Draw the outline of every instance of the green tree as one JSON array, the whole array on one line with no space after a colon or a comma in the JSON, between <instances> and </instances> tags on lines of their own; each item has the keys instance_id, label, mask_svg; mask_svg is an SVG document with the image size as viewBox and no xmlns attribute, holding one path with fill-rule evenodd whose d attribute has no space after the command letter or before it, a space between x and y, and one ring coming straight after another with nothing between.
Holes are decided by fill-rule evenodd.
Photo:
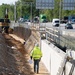
<instances>
[{"instance_id":1,"label":"green tree","mask_svg":"<svg viewBox=\"0 0 75 75\"><path fill-rule=\"evenodd\" d=\"M0 16L2 18L6 17L5 16L7 5L8 4L2 4L0 7L0 13L1 11Z\"/></svg>"},{"instance_id":2,"label":"green tree","mask_svg":"<svg viewBox=\"0 0 75 75\"><path fill-rule=\"evenodd\" d=\"M38 16L39 15L39 11L40 10L36 9L35 2L35 0L21 0L17 2L18 6L17 4L17 18L20 18L18 17L29 15L29 17L30 19L32 15L33 18L34 16ZM31 4L32 2L32 6ZM31 7L32 7L32 8L31 9ZM31 15L31 13L32 13L32 14Z\"/></svg>"},{"instance_id":3,"label":"green tree","mask_svg":"<svg viewBox=\"0 0 75 75\"><path fill-rule=\"evenodd\" d=\"M32 16L33 19L35 16L39 16L40 14L46 14L48 20L51 21L53 18L59 18L59 15L61 16L62 19L64 16L68 16L68 15L75 15L75 10L63 10L63 8L61 7L61 12L60 12L60 0L55 0L54 9L52 10L51 9L42 10L42 9L41 10L40 9L36 9L36 0L19 0L16 2L16 15L17 15L16 17L17 17L17 19L20 18L21 16L26 16L26 15L29 15L29 18L31 18L31 16ZM6 9L8 9L8 15L11 20L14 20L14 5L13 4L12 5L9 5L9 4L2 4L2 5L0 5L0 18L4 18L6 12ZM32 15L31 15L31 2L33 2L33 4L32 4ZM29 3L28 5L27 3ZM59 13L60 12L60 14ZM61 3L62 4L62 3ZM60 14L61 14L61 15Z\"/></svg>"},{"instance_id":4,"label":"green tree","mask_svg":"<svg viewBox=\"0 0 75 75\"><path fill-rule=\"evenodd\" d=\"M9 8L9 13L8 11L9 19L14 20L14 5L10 5Z\"/></svg>"},{"instance_id":5,"label":"green tree","mask_svg":"<svg viewBox=\"0 0 75 75\"><path fill-rule=\"evenodd\" d=\"M0 18L5 18L6 10L7 8L8 12L8 19L9 17L12 21L13 20L14 12L14 5L4 4L3 3L0 7Z\"/></svg>"}]
</instances>

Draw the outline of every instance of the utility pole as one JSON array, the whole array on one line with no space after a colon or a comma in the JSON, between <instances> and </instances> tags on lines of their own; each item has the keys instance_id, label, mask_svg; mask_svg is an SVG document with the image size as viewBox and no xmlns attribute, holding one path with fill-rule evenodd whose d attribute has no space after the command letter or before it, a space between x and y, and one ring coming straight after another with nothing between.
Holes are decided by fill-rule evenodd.
<instances>
[{"instance_id":1,"label":"utility pole","mask_svg":"<svg viewBox=\"0 0 75 75\"><path fill-rule=\"evenodd\" d=\"M59 7L59 46L60 44L60 32L61 28L60 24L61 18L61 0L60 0Z\"/></svg>"},{"instance_id":2,"label":"utility pole","mask_svg":"<svg viewBox=\"0 0 75 75\"><path fill-rule=\"evenodd\" d=\"M22 1L20 4L20 17L22 17Z\"/></svg>"},{"instance_id":3,"label":"utility pole","mask_svg":"<svg viewBox=\"0 0 75 75\"><path fill-rule=\"evenodd\" d=\"M31 4L31 23L32 21L32 2L30 2Z\"/></svg>"},{"instance_id":4,"label":"utility pole","mask_svg":"<svg viewBox=\"0 0 75 75\"><path fill-rule=\"evenodd\" d=\"M14 10L14 19L16 23L16 3L15 1Z\"/></svg>"},{"instance_id":5,"label":"utility pole","mask_svg":"<svg viewBox=\"0 0 75 75\"><path fill-rule=\"evenodd\" d=\"M60 0L59 7L59 18L61 21L61 2L63 1Z\"/></svg>"}]
</instances>

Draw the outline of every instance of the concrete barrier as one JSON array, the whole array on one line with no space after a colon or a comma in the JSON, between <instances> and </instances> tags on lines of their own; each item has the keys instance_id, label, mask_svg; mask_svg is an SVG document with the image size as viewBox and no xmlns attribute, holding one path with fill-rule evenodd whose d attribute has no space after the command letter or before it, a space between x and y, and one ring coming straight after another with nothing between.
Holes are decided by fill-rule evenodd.
<instances>
[{"instance_id":1,"label":"concrete barrier","mask_svg":"<svg viewBox=\"0 0 75 75\"><path fill-rule=\"evenodd\" d=\"M75 53L74 51L69 52L71 51L66 52L68 53L65 53L61 50L52 44L48 42L50 41L44 40L42 40L41 43L41 49L43 53L42 61L46 67L50 74L51 75L75 75L75 65L74 67L75 63L74 57ZM73 57L73 60L67 61L67 56L69 56ZM72 55L71 56L71 54L72 54Z\"/></svg>"},{"instance_id":2,"label":"concrete barrier","mask_svg":"<svg viewBox=\"0 0 75 75\"><path fill-rule=\"evenodd\" d=\"M44 40L42 41L41 42L41 47L43 54L42 60L47 69L51 74L52 75L58 75L62 72L63 68L63 67L65 64L64 63L65 61L64 60L66 56L66 54L58 48L52 44L47 44L49 43L45 40ZM64 61L64 62L63 63L63 61Z\"/></svg>"}]
</instances>

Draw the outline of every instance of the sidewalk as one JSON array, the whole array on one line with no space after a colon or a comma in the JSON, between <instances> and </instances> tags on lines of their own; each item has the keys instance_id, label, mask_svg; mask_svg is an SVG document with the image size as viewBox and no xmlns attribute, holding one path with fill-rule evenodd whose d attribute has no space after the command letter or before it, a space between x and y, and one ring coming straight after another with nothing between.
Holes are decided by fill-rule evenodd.
<instances>
[{"instance_id":1,"label":"sidewalk","mask_svg":"<svg viewBox=\"0 0 75 75\"><path fill-rule=\"evenodd\" d=\"M40 66L39 73L38 75L49 75L50 75L47 70L42 61L41 60L39 66L40 64L39 68ZM10 36L19 41L23 44L25 41L22 39L13 34L9 34ZM33 63L31 64L29 64L32 68L33 71ZM33 75L37 75L36 73Z\"/></svg>"},{"instance_id":2,"label":"sidewalk","mask_svg":"<svg viewBox=\"0 0 75 75\"><path fill-rule=\"evenodd\" d=\"M46 68L42 62L43 61L40 61L39 68L39 74L34 74L37 75L50 75L47 70ZM33 63L32 65L32 70L33 68Z\"/></svg>"}]
</instances>

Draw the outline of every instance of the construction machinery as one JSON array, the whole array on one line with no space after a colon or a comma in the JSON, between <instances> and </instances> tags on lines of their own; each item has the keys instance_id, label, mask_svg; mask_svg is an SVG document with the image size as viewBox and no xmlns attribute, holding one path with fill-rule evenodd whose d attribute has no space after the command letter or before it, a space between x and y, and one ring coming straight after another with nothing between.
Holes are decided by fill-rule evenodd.
<instances>
[{"instance_id":1,"label":"construction machinery","mask_svg":"<svg viewBox=\"0 0 75 75\"><path fill-rule=\"evenodd\" d=\"M10 19L9 21L7 10L6 9L6 13L3 19L2 17L0 20L0 31L7 33L8 33L10 23Z\"/></svg>"}]
</instances>

